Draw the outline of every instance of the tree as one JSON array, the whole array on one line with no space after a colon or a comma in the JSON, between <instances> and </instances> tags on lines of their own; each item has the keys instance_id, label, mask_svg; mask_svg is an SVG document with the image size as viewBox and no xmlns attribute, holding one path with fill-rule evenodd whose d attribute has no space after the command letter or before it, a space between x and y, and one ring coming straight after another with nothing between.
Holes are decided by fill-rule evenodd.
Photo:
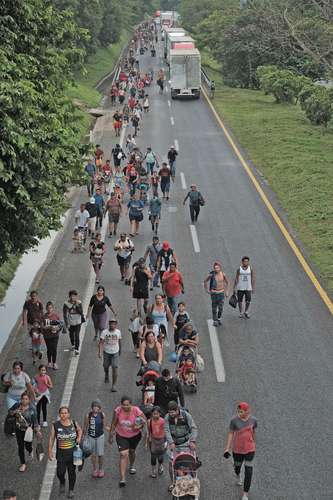
<instances>
[{"instance_id":1,"label":"tree","mask_svg":"<svg viewBox=\"0 0 333 500\"><path fill-rule=\"evenodd\" d=\"M115 43L119 40L121 34L122 28L122 10L120 5L117 0L102 0L103 6L103 11L102 24L100 32L98 37L99 41L102 46L106 47L110 44Z\"/></svg>"},{"instance_id":2,"label":"tree","mask_svg":"<svg viewBox=\"0 0 333 500\"><path fill-rule=\"evenodd\" d=\"M294 72L289 70L281 69L275 66L262 66L257 69L257 75L259 79L261 87L266 94L271 94L274 96L277 103L297 103L298 98L304 87L311 85L311 80L303 76L299 76Z\"/></svg>"},{"instance_id":3,"label":"tree","mask_svg":"<svg viewBox=\"0 0 333 500\"><path fill-rule=\"evenodd\" d=\"M74 116L75 108L64 96L64 90L73 77L72 67L82 64L83 52L77 48L85 38L85 32L78 29L70 13L55 10L50 3L44 0L1 0L0 35L0 208L1 212L0 229L2 237L0 241L0 262L4 262L9 254L20 253L37 244L39 239L48 235L50 229L58 228L61 214L64 208L64 194L66 188L81 167L82 152Z\"/></svg>"},{"instance_id":4,"label":"tree","mask_svg":"<svg viewBox=\"0 0 333 500\"><path fill-rule=\"evenodd\" d=\"M301 102L302 109L304 110L307 117L313 125L324 125L326 128L331 119L333 114L332 97L327 89L317 86L309 96Z\"/></svg>"}]
</instances>

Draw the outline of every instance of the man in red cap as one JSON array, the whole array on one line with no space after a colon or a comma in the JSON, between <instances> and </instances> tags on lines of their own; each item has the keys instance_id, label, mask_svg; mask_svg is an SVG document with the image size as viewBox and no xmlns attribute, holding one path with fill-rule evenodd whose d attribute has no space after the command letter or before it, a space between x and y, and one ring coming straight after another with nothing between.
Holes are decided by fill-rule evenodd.
<instances>
[{"instance_id":1,"label":"man in red cap","mask_svg":"<svg viewBox=\"0 0 333 500\"><path fill-rule=\"evenodd\" d=\"M176 267L178 267L178 260L177 256L175 252L170 246L169 242L168 241L164 241L162 245L162 249L159 251L157 259L157 271L159 271L161 283L162 281L163 275L165 271L169 270L170 265L173 261L174 262L176 263Z\"/></svg>"},{"instance_id":2,"label":"man in red cap","mask_svg":"<svg viewBox=\"0 0 333 500\"><path fill-rule=\"evenodd\" d=\"M255 439L255 431L257 427L257 419L250 414L250 405L246 402L240 402L237 407L237 415L231 419L226 446L224 452L225 458L229 458L232 450L237 485L243 485L240 475L242 464L244 463L245 469L245 473L242 500L248 500L248 495L251 484L253 469L253 462L256 448Z\"/></svg>"}]
</instances>

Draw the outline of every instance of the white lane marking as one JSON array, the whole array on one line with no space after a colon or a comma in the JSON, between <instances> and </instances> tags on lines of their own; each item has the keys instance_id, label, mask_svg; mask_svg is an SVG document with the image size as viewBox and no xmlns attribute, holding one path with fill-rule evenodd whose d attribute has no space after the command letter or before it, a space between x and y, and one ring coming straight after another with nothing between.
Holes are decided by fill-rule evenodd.
<instances>
[{"instance_id":1,"label":"white lane marking","mask_svg":"<svg viewBox=\"0 0 333 500\"><path fill-rule=\"evenodd\" d=\"M168 100L167 103L168 101L168 106L171 107L171 102L168 98Z\"/></svg>"},{"instance_id":2,"label":"white lane marking","mask_svg":"<svg viewBox=\"0 0 333 500\"><path fill-rule=\"evenodd\" d=\"M224 383L226 379L226 376L224 364L221 350L216 329L213 324L213 320L207 320L208 326L211 345L213 358L215 369L216 374L217 382Z\"/></svg>"},{"instance_id":3,"label":"white lane marking","mask_svg":"<svg viewBox=\"0 0 333 500\"><path fill-rule=\"evenodd\" d=\"M187 188L185 176L183 172L180 172L180 176L181 180L182 189L186 190Z\"/></svg>"},{"instance_id":4,"label":"white lane marking","mask_svg":"<svg viewBox=\"0 0 333 500\"><path fill-rule=\"evenodd\" d=\"M60 406L69 406L72 394L81 353L79 355L73 356L70 362L65 385ZM53 462L48 461L44 475L40 493L39 500L50 500L56 473L56 460L51 461ZM95 286L95 273L91 267L88 282L84 300L83 310L87 311L90 299L94 292ZM83 345L84 339L88 325L85 323L82 327L80 335L81 339L81 346ZM102 232L102 240L104 241L108 225L107 219L104 219L101 234ZM125 135L125 129L123 129L120 138L120 144L122 148ZM55 454L56 443L53 449L53 454Z\"/></svg>"},{"instance_id":5,"label":"white lane marking","mask_svg":"<svg viewBox=\"0 0 333 500\"><path fill-rule=\"evenodd\" d=\"M170 117L171 125L175 126L173 125L175 125L175 121L173 116Z\"/></svg>"},{"instance_id":6,"label":"white lane marking","mask_svg":"<svg viewBox=\"0 0 333 500\"><path fill-rule=\"evenodd\" d=\"M176 150L179 151L179 143L177 139L176 138L174 142Z\"/></svg>"},{"instance_id":7,"label":"white lane marking","mask_svg":"<svg viewBox=\"0 0 333 500\"><path fill-rule=\"evenodd\" d=\"M168 85L165 86L166 91L168 91Z\"/></svg>"},{"instance_id":8,"label":"white lane marking","mask_svg":"<svg viewBox=\"0 0 333 500\"><path fill-rule=\"evenodd\" d=\"M198 238L196 228L194 225L190 225L190 228L192 239L194 250L196 253L200 253L200 247Z\"/></svg>"}]
</instances>

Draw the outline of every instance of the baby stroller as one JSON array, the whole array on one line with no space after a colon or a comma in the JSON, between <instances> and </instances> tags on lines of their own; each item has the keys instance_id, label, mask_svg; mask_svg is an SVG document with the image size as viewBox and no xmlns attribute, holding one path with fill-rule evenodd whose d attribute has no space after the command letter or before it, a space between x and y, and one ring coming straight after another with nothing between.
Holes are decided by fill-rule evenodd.
<instances>
[{"instance_id":1,"label":"baby stroller","mask_svg":"<svg viewBox=\"0 0 333 500\"><path fill-rule=\"evenodd\" d=\"M145 415L149 416L151 412L154 405L154 397L155 385L156 379L160 377L160 364L152 360L142 371L141 380L136 384L142 386L142 403L141 408ZM154 396L151 398L145 398L148 394Z\"/></svg>"},{"instance_id":2,"label":"baby stroller","mask_svg":"<svg viewBox=\"0 0 333 500\"><path fill-rule=\"evenodd\" d=\"M197 471L198 465L195 454L189 450L185 450L174 454L172 461L172 479L173 483L172 496L173 500L198 500L200 495L200 482L197 476Z\"/></svg>"},{"instance_id":3,"label":"baby stroller","mask_svg":"<svg viewBox=\"0 0 333 500\"><path fill-rule=\"evenodd\" d=\"M179 346L177 353L176 370L177 375L185 390L188 388L189 392L196 393L198 385L197 374L197 368L196 357L197 353L195 348L188 346Z\"/></svg>"}]
</instances>

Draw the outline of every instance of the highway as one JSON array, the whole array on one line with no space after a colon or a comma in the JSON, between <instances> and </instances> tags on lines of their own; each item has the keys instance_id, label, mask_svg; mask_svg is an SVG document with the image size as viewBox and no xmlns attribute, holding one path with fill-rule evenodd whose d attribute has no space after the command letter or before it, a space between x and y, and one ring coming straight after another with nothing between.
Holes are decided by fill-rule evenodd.
<instances>
[{"instance_id":1,"label":"highway","mask_svg":"<svg viewBox=\"0 0 333 500\"><path fill-rule=\"evenodd\" d=\"M205 372L200 376L198 394L187 396L186 403L199 428L198 452L203 465L199 472L203 500L235 500L240 498L239 487L234 484L232 462L222 458L228 424L239 400L249 401L258 420L257 451L250 498L257 500L328 500L333 498L332 474L333 450L332 416L333 412L332 316L309 280L249 179L204 98L197 101L171 101L169 94L159 95L157 85L149 89L151 109L144 119L137 142L144 151L148 145L163 159L172 143L179 148L176 183L172 186L169 202L164 202L159 236L161 240L169 240L179 257L181 271L185 278L185 302L200 334L200 351L206 362ZM75 419L81 422L93 399L100 397L108 418L124 392L139 402L140 393L135 384L137 365L127 328L130 311L134 304L128 288L121 283L111 240L106 238L107 252L102 272L102 281L117 310L125 345L120 362L118 393L111 393L109 385L104 384L104 375L91 327L87 328L79 360L73 362L68 351L69 341L64 335L61 341L59 371L51 374L55 387L51 411L54 418L65 389ZM153 480L150 476L149 455L141 444L138 450L137 475L129 478L125 489L118 490L118 453L115 446L106 448L105 479L92 480L90 462L78 476L75 499L86 500L96 497L103 499L169 500L167 476ZM249 255L257 274L257 287L250 320L242 320L226 303L223 328L209 328L211 316L209 296L204 293L202 283L215 260L220 260L229 279L233 280L243 254ZM71 229L70 225L38 290L43 301L54 300L59 311L70 287L79 289L82 299L93 286L88 255L70 255ZM16 487L19 500L45 500L58 498L58 481L51 482L52 475L44 476L46 463L30 465L25 475L17 472L18 461L15 441L1 438L0 487ZM181 204L192 181L197 184L206 201L195 228L191 229L188 208ZM108 154L115 142L111 118L105 119L95 138ZM28 340L21 333L9 360L24 359L28 374L34 374L27 350ZM152 236L147 214L140 235L135 238L136 257L141 257ZM156 60L147 54L140 57L140 71L153 67L155 73L163 63L159 56ZM72 212L87 197L83 190L73 205ZM121 217L120 229L129 231L128 217ZM77 371L75 379L65 376L69 368ZM2 407L2 421L6 412Z\"/></svg>"}]
</instances>

